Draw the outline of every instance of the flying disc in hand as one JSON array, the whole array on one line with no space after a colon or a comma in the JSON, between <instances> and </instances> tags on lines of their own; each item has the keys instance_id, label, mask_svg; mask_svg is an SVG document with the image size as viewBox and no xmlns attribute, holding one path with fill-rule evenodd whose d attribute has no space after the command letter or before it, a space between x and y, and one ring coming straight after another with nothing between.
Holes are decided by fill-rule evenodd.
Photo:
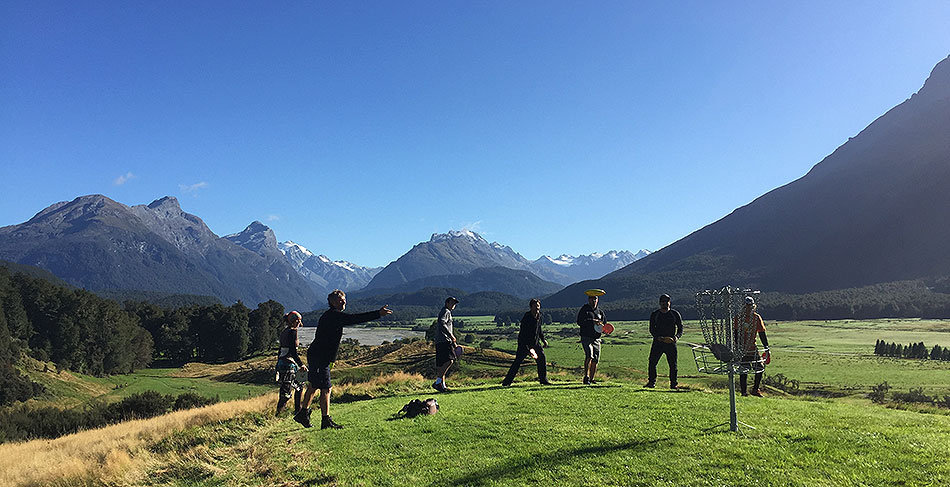
<instances>
[{"instance_id":1,"label":"flying disc in hand","mask_svg":"<svg viewBox=\"0 0 950 487\"><path fill-rule=\"evenodd\" d=\"M771 356L769 352L767 351L762 354L762 359L764 360L764 364L767 365L769 364L771 360Z\"/></svg>"},{"instance_id":2,"label":"flying disc in hand","mask_svg":"<svg viewBox=\"0 0 950 487\"><path fill-rule=\"evenodd\" d=\"M460 357L462 355L463 351L463 350L462 346L456 346L454 350L454 353L456 357Z\"/></svg>"},{"instance_id":3,"label":"flying disc in hand","mask_svg":"<svg viewBox=\"0 0 950 487\"><path fill-rule=\"evenodd\" d=\"M611 334L614 330L614 326L611 323L607 323L603 325L603 333L607 334Z\"/></svg>"}]
</instances>

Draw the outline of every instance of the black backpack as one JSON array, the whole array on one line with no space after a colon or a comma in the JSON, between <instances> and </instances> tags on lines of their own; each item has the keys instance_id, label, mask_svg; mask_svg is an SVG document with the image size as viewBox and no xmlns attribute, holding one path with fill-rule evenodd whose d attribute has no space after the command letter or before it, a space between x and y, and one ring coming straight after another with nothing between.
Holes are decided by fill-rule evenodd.
<instances>
[{"instance_id":1,"label":"black backpack","mask_svg":"<svg viewBox=\"0 0 950 487\"><path fill-rule=\"evenodd\" d=\"M439 406L435 398L430 398L423 401L418 399L414 399L405 405L395 416L401 418L412 418L422 414L427 415L434 415L439 410Z\"/></svg>"}]
</instances>

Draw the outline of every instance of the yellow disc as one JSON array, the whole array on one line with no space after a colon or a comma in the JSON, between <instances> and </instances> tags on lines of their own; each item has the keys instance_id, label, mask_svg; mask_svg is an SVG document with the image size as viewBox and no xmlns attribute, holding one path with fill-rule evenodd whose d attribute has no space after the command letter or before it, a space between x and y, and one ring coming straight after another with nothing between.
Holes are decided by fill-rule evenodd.
<instances>
[{"instance_id":1,"label":"yellow disc","mask_svg":"<svg viewBox=\"0 0 950 487\"><path fill-rule=\"evenodd\" d=\"M589 289L584 292L587 296L602 296L606 294L604 290L600 289Z\"/></svg>"}]
</instances>

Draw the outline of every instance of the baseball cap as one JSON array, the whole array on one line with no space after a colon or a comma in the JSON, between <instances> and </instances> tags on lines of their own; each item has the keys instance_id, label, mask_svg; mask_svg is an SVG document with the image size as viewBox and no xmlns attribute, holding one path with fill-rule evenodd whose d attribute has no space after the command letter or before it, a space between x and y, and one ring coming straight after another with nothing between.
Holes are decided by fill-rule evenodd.
<instances>
[{"instance_id":1,"label":"baseball cap","mask_svg":"<svg viewBox=\"0 0 950 487\"><path fill-rule=\"evenodd\" d=\"M750 296L746 296L745 299L745 304L748 305L754 305L755 303L755 302L754 298Z\"/></svg>"}]
</instances>

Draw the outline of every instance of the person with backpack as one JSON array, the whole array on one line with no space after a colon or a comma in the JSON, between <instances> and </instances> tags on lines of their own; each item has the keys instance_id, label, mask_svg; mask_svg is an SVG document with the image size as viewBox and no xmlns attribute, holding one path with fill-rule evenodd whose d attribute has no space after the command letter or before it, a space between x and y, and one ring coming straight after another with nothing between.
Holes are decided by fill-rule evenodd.
<instances>
[{"instance_id":1,"label":"person with backpack","mask_svg":"<svg viewBox=\"0 0 950 487\"><path fill-rule=\"evenodd\" d=\"M648 364L648 381L644 387L651 388L655 387L657 376L657 365L662 355L666 353L669 369L670 389L677 389L677 353L676 342L683 334L683 325L680 313L676 310L671 308L671 299L669 295L664 294L659 297L659 309L653 311L650 317L649 330L653 338Z\"/></svg>"},{"instance_id":2,"label":"person with backpack","mask_svg":"<svg viewBox=\"0 0 950 487\"><path fill-rule=\"evenodd\" d=\"M507 387L511 385L524 359L529 355L537 361L538 379L542 385L550 385L546 373L546 358L541 343L547 348L548 343L543 334L542 327L541 303L539 299L535 298L529 301L530 310L525 313L521 320L518 338L518 346L514 361L501 385Z\"/></svg>"},{"instance_id":3,"label":"person with backpack","mask_svg":"<svg viewBox=\"0 0 950 487\"><path fill-rule=\"evenodd\" d=\"M301 314L296 311L291 311L284 316L285 327L279 335L279 348L276 368L278 379L280 384L279 397L276 410L276 415L280 414L286 406L291 396L294 396L294 414L299 413L301 399L302 385L295 379L298 369L306 371L307 367L302 361L298 353L299 341L297 331L302 322Z\"/></svg>"},{"instance_id":4,"label":"person with backpack","mask_svg":"<svg viewBox=\"0 0 950 487\"><path fill-rule=\"evenodd\" d=\"M320 317L314 339L308 348L307 361L311 368L308 380L309 384L304 395L302 407L293 419L306 428L312 427L310 419L311 411L310 406L316 391L320 390L319 405L322 415L321 429L342 429L343 427L333 421L329 414L330 397L332 387L330 373L333 362L336 360L343 334L343 327L371 321L393 313L386 305L375 311L353 314L345 313L346 299L344 292L338 289L331 292L328 296L329 309Z\"/></svg>"},{"instance_id":5,"label":"person with backpack","mask_svg":"<svg viewBox=\"0 0 950 487\"><path fill-rule=\"evenodd\" d=\"M450 392L445 383L445 377L448 370L453 364L456 358L455 350L458 345L453 332L453 324L451 311L454 310L459 301L456 297L451 296L446 299L443 307L440 312L435 324L435 333L433 339L436 350L436 379L432 386L435 390L442 392Z\"/></svg>"},{"instance_id":6,"label":"person with backpack","mask_svg":"<svg viewBox=\"0 0 950 487\"><path fill-rule=\"evenodd\" d=\"M760 391L760 385L764 372L764 364L770 360L770 354L767 336L762 317L756 311L757 306L753 297L746 295L743 312L733 318L733 324L736 335L736 341L743 349L742 363L748 363L755 374L753 387L751 392L753 396L763 397ZM747 380L748 372L739 374L741 395L748 396L747 387ZM760 357L756 344L756 335L761 340L765 350L764 354Z\"/></svg>"}]
</instances>

